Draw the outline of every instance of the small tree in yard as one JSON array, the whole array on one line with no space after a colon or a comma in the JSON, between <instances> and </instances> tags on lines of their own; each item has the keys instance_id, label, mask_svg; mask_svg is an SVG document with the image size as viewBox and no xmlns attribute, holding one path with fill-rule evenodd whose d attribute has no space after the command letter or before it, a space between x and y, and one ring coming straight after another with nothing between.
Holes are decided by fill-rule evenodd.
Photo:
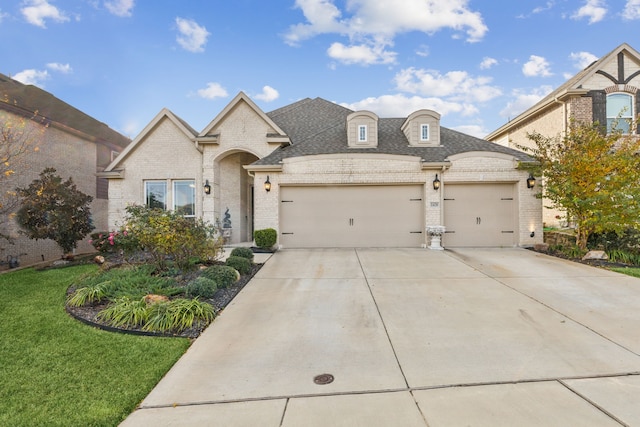
<instances>
[{"instance_id":1,"label":"small tree in yard","mask_svg":"<svg viewBox=\"0 0 640 427\"><path fill-rule=\"evenodd\" d=\"M22 233L33 239L50 239L56 242L65 254L71 253L77 246L77 242L82 239L94 229L91 219L89 204L94 198L83 193L77 189L71 178L63 182L61 177L55 174L56 170L52 168L48 168L40 173L40 178L35 180L26 188L16 189L21 199L21 206L18 211L16 218L20 226L24 229Z\"/></svg>"},{"instance_id":2,"label":"small tree in yard","mask_svg":"<svg viewBox=\"0 0 640 427\"><path fill-rule=\"evenodd\" d=\"M563 209L569 218L576 224L577 244L583 250L587 248L587 239L592 233L609 231L620 234L630 228L638 228L640 219L640 139L631 135L622 135L619 131L604 135L599 125L574 124L565 137L547 137L538 133L529 134L528 138L535 144L533 148L521 147L537 160L537 165L527 168L537 175L543 177L543 189L542 196L551 202L551 207Z\"/></svg>"},{"instance_id":3,"label":"small tree in yard","mask_svg":"<svg viewBox=\"0 0 640 427\"><path fill-rule=\"evenodd\" d=\"M8 225L10 218L14 215L19 203L18 197L11 184L15 177L29 170L29 161L39 150L42 137L47 126L36 112L30 119L13 115L0 111L0 186L4 189L0 190L0 243L4 242L13 243L13 238L3 229ZM11 103L5 96L0 98L0 103Z\"/></svg>"}]
</instances>

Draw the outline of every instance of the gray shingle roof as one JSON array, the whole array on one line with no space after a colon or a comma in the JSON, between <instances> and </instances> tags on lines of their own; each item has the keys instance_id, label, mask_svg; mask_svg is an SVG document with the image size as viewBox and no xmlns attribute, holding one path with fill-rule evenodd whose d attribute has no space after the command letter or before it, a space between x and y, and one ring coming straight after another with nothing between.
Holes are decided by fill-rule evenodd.
<instances>
[{"instance_id":1,"label":"gray shingle roof","mask_svg":"<svg viewBox=\"0 0 640 427\"><path fill-rule=\"evenodd\" d=\"M406 118L380 118L378 124L378 148L348 148L346 126L347 116L354 111L320 98L311 99L307 98L266 114L287 133L291 140L291 145L279 148L269 155L255 162L254 165L277 165L285 158L324 154L355 153L372 153L406 155L419 157L425 162L444 162L451 155L475 151L484 151L509 154L521 161L532 161L530 157L519 151L443 127L440 128L441 146L433 147L411 147L401 128Z\"/></svg>"},{"instance_id":2,"label":"gray shingle roof","mask_svg":"<svg viewBox=\"0 0 640 427\"><path fill-rule=\"evenodd\" d=\"M5 109L31 119L35 114L47 123L55 122L95 138L99 142L111 144L123 148L129 144L131 140L111 128L54 96L50 93L32 85L26 85L0 73L0 109Z\"/></svg>"}]
</instances>

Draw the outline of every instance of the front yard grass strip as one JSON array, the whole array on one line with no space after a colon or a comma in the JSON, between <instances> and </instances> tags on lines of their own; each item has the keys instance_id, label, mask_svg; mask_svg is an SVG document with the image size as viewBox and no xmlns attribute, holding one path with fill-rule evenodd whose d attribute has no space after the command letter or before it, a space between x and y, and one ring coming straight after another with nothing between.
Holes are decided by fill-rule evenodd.
<instances>
[{"instance_id":1,"label":"front yard grass strip","mask_svg":"<svg viewBox=\"0 0 640 427\"><path fill-rule=\"evenodd\" d=\"M616 272L624 274L635 277L640 278L640 267L613 267L609 270Z\"/></svg>"},{"instance_id":2,"label":"front yard grass strip","mask_svg":"<svg viewBox=\"0 0 640 427\"><path fill-rule=\"evenodd\" d=\"M38 271L27 269L0 275L0 362L0 425L15 426L45 425L50 426L116 426L128 416L186 350L190 341L184 338L164 338L111 333L90 327L71 318L64 310L66 289L82 275L95 270L95 266L87 265L60 269Z\"/></svg>"}]
</instances>

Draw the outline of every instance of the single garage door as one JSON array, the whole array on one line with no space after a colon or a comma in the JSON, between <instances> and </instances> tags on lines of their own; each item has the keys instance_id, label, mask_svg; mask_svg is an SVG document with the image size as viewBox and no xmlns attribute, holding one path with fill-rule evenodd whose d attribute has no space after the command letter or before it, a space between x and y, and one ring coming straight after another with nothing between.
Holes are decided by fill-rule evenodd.
<instances>
[{"instance_id":1,"label":"single garage door","mask_svg":"<svg viewBox=\"0 0 640 427\"><path fill-rule=\"evenodd\" d=\"M424 214L423 185L381 185L379 186L308 186L294 187L284 186L280 188L280 242L284 247L295 248L330 247L419 247L425 243L423 222Z\"/></svg>"},{"instance_id":2,"label":"single garage door","mask_svg":"<svg viewBox=\"0 0 640 427\"><path fill-rule=\"evenodd\" d=\"M517 204L514 198L515 184L448 184L444 186L444 224L446 229L442 244L446 247L506 247L515 245L517 236Z\"/></svg>"}]
</instances>

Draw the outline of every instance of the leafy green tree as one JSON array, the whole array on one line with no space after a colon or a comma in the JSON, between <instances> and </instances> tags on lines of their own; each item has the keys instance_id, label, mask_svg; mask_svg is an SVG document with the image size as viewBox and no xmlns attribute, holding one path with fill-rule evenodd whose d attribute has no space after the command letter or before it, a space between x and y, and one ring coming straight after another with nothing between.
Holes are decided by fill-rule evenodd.
<instances>
[{"instance_id":1,"label":"leafy green tree","mask_svg":"<svg viewBox=\"0 0 640 427\"><path fill-rule=\"evenodd\" d=\"M47 168L40 173L40 178L35 180L26 188L16 189L21 200L21 205L15 218L23 229L22 233L33 239L50 239L56 242L65 255L71 252L77 247L77 242L82 239L95 228L92 223L89 204L94 198L79 191L71 178L63 182L62 178L55 174L56 170L52 168Z\"/></svg>"},{"instance_id":2,"label":"leafy green tree","mask_svg":"<svg viewBox=\"0 0 640 427\"><path fill-rule=\"evenodd\" d=\"M537 166L524 166L537 175L543 177L542 197L550 202L552 207L564 210L568 218L576 224L577 244L581 249L586 249L588 236L596 232L614 232L620 234L630 228L637 228L640 217L640 139L632 135L624 135L619 132L604 134L599 124L573 124L565 137L548 137L538 133L529 134L528 138L533 142L533 147L521 147L537 160Z\"/></svg>"}]
</instances>

